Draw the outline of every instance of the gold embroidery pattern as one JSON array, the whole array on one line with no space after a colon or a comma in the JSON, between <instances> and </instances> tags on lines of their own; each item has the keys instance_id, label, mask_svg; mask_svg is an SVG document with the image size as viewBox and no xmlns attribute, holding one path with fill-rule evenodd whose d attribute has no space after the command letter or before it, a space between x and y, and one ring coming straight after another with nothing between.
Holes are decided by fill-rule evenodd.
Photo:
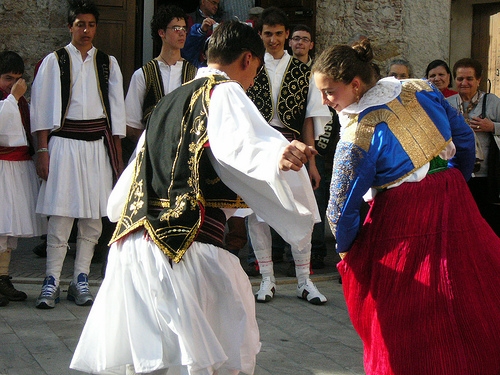
<instances>
[{"instance_id":1,"label":"gold embroidery pattern","mask_svg":"<svg viewBox=\"0 0 500 375\"><path fill-rule=\"evenodd\" d=\"M446 140L435 125L416 97L416 92L424 90L432 91L431 87L421 80L404 81L400 97L402 104L397 98L386 104L389 110L383 109L372 111L362 118L354 136L354 143L367 151L370 146L375 126L380 123L386 123L388 127L409 157L415 168L396 180L381 186L376 186L377 189L382 189L403 179L423 166L439 154L451 140Z\"/></svg>"},{"instance_id":2,"label":"gold embroidery pattern","mask_svg":"<svg viewBox=\"0 0 500 375\"><path fill-rule=\"evenodd\" d=\"M305 113L309 88L310 69L304 64L299 64L292 58L291 58L287 67L281 84L277 107L278 109L278 115L282 123L289 129L297 133L301 133L296 128L294 123L301 120L302 123L305 117Z\"/></svg>"},{"instance_id":3,"label":"gold embroidery pattern","mask_svg":"<svg viewBox=\"0 0 500 375\"><path fill-rule=\"evenodd\" d=\"M254 80L254 85L247 90L247 95L252 101L255 105L259 111L268 123L270 122L274 115L273 106L273 101L271 95L271 89L268 77L267 69L264 67L258 76Z\"/></svg>"}]
</instances>

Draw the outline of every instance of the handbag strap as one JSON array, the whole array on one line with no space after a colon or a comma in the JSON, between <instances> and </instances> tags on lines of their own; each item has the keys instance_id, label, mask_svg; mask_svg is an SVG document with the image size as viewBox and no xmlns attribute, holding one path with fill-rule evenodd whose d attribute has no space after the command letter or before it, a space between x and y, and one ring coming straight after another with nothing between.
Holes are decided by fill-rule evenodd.
<instances>
[{"instance_id":1,"label":"handbag strap","mask_svg":"<svg viewBox=\"0 0 500 375\"><path fill-rule=\"evenodd\" d=\"M484 119L486 115L486 101L488 94L489 93L485 93L483 96L482 109L481 115L480 117Z\"/></svg>"}]
</instances>

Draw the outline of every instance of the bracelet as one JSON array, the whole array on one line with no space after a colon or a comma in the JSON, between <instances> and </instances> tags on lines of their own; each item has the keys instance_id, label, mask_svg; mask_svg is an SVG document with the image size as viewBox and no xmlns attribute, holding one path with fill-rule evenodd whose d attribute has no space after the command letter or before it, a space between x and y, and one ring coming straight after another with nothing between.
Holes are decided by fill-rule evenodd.
<instances>
[{"instance_id":1,"label":"bracelet","mask_svg":"<svg viewBox=\"0 0 500 375\"><path fill-rule=\"evenodd\" d=\"M49 152L48 148L41 148L37 150L36 153Z\"/></svg>"}]
</instances>

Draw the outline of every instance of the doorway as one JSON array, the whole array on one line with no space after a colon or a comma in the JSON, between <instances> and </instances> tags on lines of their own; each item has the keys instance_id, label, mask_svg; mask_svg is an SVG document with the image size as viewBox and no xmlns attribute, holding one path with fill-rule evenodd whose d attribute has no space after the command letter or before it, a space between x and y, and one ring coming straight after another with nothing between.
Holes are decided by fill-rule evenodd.
<instances>
[{"instance_id":1,"label":"doorway","mask_svg":"<svg viewBox=\"0 0 500 375\"><path fill-rule=\"evenodd\" d=\"M483 70L480 90L493 93L500 97L500 2L496 3L478 4L473 5L473 19L472 34L471 57L477 60L482 64Z\"/></svg>"}]
</instances>

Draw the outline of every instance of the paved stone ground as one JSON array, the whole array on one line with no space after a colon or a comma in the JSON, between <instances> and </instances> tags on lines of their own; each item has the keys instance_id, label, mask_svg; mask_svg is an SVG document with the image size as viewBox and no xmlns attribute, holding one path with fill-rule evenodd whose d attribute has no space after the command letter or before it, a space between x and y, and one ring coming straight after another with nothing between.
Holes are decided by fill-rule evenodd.
<instances>
[{"instance_id":1,"label":"paved stone ground","mask_svg":"<svg viewBox=\"0 0 500 375\"><path fill-rule=\"evenodd\" d=\"M336 256L330 245L326 269L316 271L312 278L322 293L328 297L328 304L321 306L314 306L296 297L296 279L284 276L285 263L276 265L277 293L273 301L266 304L257 304L256 308L261 337L262 347L257 357L256 375L364 375L362 363L362 344L353 329L347 314L341 286L338 282L338 274L335 268ZM11 272L15 286L29 294L26 302L12 302L6 307L0 309L0 336L2 340L0 347L0 375L60 375L81 373L68 368L75 347L89 311L90 307L79 307L63 298L55 310L38 310L34 306L44 276L45 260L32 253L31 248L39 243L39 239L21 240L19 248L13 253ZM71 277L74 250L70 250L64 265L61 286L63 297ZM101 264L93 264L90 279L93 293L97 293L101 280ZM260 278L251 277L253 288L257 291ZM246 254L245 250L241 253L242 264L245 265Z\"/></svg>"}]
</instances>

